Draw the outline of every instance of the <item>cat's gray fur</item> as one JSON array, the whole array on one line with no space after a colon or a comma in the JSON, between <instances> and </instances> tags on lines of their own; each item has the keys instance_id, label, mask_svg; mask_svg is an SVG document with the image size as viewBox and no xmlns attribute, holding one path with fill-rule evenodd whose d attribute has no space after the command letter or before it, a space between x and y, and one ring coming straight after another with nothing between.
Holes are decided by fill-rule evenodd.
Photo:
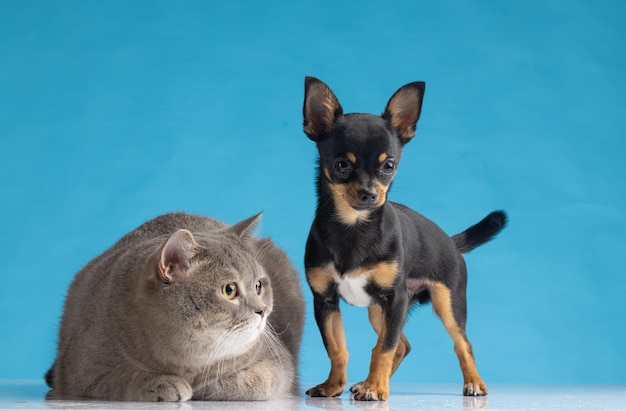
<instances>
[{"instance_id":1,"label":"cat's gray fur","mask_svg":"<svg viewBox=\"0 0 626 411\"><path fill-rule=\"evenodd\" d=\"M263 400L295 397L299 393L297 366L304 319L304 304L298 275L286 255L268 239L256 239L247 232L261 217L256 216L230 227L212 218L181 213L163 215L145 223L119 240L114 246L93 260L77 274L68 292L60 328L57 357L45 378L50 386L49 399L88 397L116 400L155 401L214 400ZM223 286L235 282L239 293L231 301L223 295Z\"/></svg>"}]
</instances>

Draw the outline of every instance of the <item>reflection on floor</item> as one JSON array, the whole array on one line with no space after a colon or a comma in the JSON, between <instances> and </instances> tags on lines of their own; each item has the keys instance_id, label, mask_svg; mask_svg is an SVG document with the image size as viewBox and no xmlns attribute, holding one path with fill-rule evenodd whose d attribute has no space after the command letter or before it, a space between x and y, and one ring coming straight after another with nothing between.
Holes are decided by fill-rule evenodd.
<instances>
[{"instance_id":1,"label":"reflection on floor","mask_svg":"<svg viewBox=\"0 0 626 411\"><path fill-rule=\"evenodd\" d=\"M302 398L284 401L254 402L202 402L192 401L181 403L146 403L124 402L82 401L44 401L46 387L42 381L0 380L0 410L38 410L47 409L70 410L258 410L266 411L307 410L347 411L354 410L398 411L431 410L477 410L481 409L502 410L626 410L626 385L505 385L491 384L489 397L464 397L460 394L461 386L447 384L434 385L428 384L391 384L391 398L384 402L361 402L351 400L347 392L339 398Z\"/></svg>"}]
</instances>

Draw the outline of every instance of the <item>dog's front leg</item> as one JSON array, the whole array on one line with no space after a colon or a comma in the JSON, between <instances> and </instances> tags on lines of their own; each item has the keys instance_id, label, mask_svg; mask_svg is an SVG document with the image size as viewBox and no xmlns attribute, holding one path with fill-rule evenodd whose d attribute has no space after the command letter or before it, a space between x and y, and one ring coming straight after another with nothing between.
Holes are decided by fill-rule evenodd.
<instances>
[{"instance_id":1,"label":"dog's front leg","mask_svg":"<svg viewBox=\"0 0 626 411\"><path fill-rule=\"evenodd\" d=\"M307 269L307 278L313 291L315 319L320 330L325 347L331 363L331 370L326 381L308 390L306 394L312 397L333 397L341 395L347 381L347 373L348 353L341 313L339 309L339 296L334 285L330 280L330 275L326 270L318 268Z\"/></svg>"},{"instance_id":2,"label":"dog's front leg","mask_svg":"<svg viewBox=\"0 0 626 411\"><path fill-rule=\"evenodd\" d=\"M372 351L370 370L367 379L362 383L355 385L351 389L354 395L354 399L359 400L373 401L380 400L387 400L389 396L389 381L394 369L394 359L408 310L408 297L406 293L399 292L394 295L387 297L386 301L381 303L382 311L382 318L381 327L378 340L376 345Z\"/></svg>"}]
</instances>

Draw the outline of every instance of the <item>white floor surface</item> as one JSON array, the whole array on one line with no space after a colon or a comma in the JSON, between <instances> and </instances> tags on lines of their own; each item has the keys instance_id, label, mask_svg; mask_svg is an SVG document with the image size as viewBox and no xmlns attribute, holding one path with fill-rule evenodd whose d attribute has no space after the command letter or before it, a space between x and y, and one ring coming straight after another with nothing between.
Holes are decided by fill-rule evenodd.
<instances>
[{"instance_id":1,"label":"white floor surface","mask_svg":"<svg viewBox=\"0 0 626 411\"><path fill-rule=\"evenodd\" d=\"M87 401L45 401L46 386L42 381L0 380L0 410L38 410L47 409L70 410L250 410L278 411L287 410L334 410L338 411L361 410L393 411L418 410L475 410L479 409L500 410L626 410L626 385L504 385L493 384L489 386L490 392L487 397L475 397L471 398L460 396L461 386L449 384L391 384L391 398L384 402L361 402L351 400L347 392L339 398L326 399L318 398L310 399L304 397L288 401L248 402L208 402L192 401L181 403L154 403Z\"/></svg>"}]
</instances>

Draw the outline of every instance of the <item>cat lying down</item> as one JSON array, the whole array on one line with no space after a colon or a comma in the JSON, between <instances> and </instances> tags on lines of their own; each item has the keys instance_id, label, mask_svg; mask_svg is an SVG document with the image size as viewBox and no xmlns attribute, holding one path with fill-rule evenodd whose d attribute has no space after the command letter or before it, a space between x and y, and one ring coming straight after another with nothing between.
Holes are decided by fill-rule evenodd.
<instances>
[{"instance_id":1,"label":"cat lying down","mask_svg":"<svg viewBox=\"0 0 626 411\"><path fill-rule=\"evenodd\" d=\"M218 400L263 400L295 397L299 394L297 364L304 319L304 303L298 275L285 254L268 239L257 239L248 233L259 219L260 214L230 227L209 217L177 213L163 215L147 222L128 234L78 272L68 292L61 322L56 361L45 376L50 389L47 399L87 397L114 400L151 401Z\"/></svg>"}]
</instances>

